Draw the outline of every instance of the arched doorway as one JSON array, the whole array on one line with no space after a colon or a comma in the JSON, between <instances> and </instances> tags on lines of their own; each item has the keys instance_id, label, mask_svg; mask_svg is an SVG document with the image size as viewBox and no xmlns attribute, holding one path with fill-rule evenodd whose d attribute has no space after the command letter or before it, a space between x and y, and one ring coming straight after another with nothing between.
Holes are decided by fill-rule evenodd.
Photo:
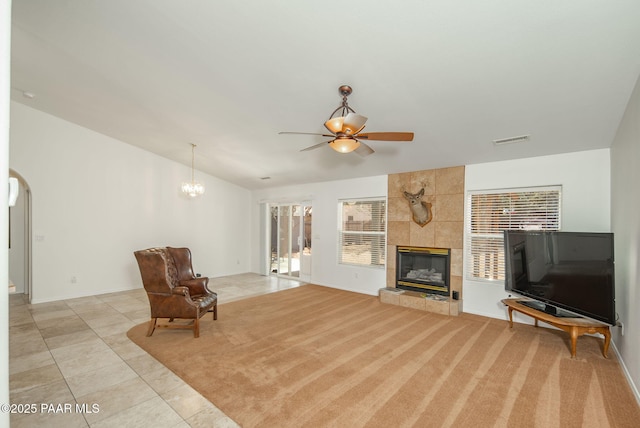
<instances>
[{"instance_id":1,"label":"arched doorway","mask_svg":"<svg viewBox=\"0 0 640 428\"><path fill-rule=\"evenodd\" d=\"M32 234L31 191L29 186L25 179L18 173L12 169L9 169L9 176L17 179L19 183L19 194L15 205L9 209L9 279L14 288L13 292L27 294L29 303L31 302L32 292L32 250L31 246L32 242L31 238Z\"/></svg>"}]
</instances>

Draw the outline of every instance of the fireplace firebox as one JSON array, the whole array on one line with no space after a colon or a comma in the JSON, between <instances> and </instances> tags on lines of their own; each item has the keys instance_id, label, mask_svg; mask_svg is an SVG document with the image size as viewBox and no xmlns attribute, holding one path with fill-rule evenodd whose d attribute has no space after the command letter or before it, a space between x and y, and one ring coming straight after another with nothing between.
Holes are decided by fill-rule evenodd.
<instances>
[{"instance_id":1,"label":"fireplace firebox","mask_svg":"<svg viewBox=\"0 0 640 428\"><path fill-rule=\"evenodd\" d=\"M397 246L397 253L396 278L396 288L406 290L422 292L449 296L450 288L450 282L449 278L450 268L450 249L403 246Z\"/></svg>"}]
</instances>

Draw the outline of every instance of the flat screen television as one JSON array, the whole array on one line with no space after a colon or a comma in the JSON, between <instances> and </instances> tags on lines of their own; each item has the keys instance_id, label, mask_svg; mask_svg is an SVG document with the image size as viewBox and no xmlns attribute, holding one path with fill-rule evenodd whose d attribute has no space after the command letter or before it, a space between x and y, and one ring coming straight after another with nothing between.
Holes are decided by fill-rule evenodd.
<instances>
[{"instance_id":1,"label":"flat screen television","mask_svg":"<svg viewBox=\"0 0 640 428\"><path fill-rule=\"evenodd\" d=\"M614 245L612 233L551 232L534 231L504 231L505 265L505 290L534 299L523 304L556 316L565 317L583 316L612 325L616 324L614 276Z\"/></svg>"}]
</instances>

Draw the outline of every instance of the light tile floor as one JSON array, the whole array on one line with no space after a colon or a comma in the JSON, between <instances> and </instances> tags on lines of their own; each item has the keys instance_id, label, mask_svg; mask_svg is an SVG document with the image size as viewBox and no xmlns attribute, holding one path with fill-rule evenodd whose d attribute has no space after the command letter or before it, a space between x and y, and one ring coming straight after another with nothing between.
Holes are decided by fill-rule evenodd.
<instances>
[{"instance_id":1,"label":"light tile floor","mask_svg":"<svg viewBox=\"0 0 640 428\"><path fill-rule=\"evenodd\" d=\"M41 304L29 304L25 294L10 295L9 312L9 378L11 403L15 405L35 405L35 413L10 414L12 428L41 426L70 428L79 427L237 427L237 424L169 370L128 339L126 333L131 327L149 320L149 305L144 289L120 292ZM299 286L299 281L254 274L237 275L210 279L209 287L218 294L219 304ZM86 407L77 411L76 404ZM184 334L192 334L191 330L185 330Z\"/></svg>"}]
</instances>

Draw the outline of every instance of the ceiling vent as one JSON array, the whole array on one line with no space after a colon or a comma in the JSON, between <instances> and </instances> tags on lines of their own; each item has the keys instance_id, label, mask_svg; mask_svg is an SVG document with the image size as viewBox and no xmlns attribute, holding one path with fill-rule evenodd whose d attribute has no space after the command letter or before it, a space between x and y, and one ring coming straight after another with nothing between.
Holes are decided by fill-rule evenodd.
<instances>
[{"instance_id":1,"label":"ceiling vent","mask_svg":"<svg viewBox=\"0 0 640 428\"><path fill-rule=\"evenodd\" d=\"M519 136L501 139L493 140L493 143L497 146L514 143L517 143L527 141L530 139L530 135L522 135L524 136Z\"/></svg>"}]
</instances>

